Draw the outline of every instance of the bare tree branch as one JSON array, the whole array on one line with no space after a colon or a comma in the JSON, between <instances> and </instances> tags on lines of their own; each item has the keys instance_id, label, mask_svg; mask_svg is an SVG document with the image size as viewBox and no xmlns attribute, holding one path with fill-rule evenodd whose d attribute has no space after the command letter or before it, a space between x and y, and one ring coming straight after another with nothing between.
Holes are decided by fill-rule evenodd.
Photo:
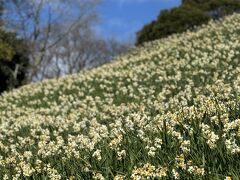
<instances>
[{"instance_id":1,"label":"bare tree branch","mask_svg":"<svg viewBox=\"0 0 240 180\"><path fill-rule=\"evenodd\" d=\"M104 40L96 35L93 27L98 21L98 14L96 11L96 7L100 2L100 0L5 0L6 10L5 16L8 28L17 32L19 36L27 40L30 53L30 59L31 63L29 71L29 81L41 80L45 78L59 77L65 74L77 73L85 68L90 68L108 61L118 54L126 51L130 47L126 44L120 43L112 39L108 40Z\"/></svg>"}]
</instances>

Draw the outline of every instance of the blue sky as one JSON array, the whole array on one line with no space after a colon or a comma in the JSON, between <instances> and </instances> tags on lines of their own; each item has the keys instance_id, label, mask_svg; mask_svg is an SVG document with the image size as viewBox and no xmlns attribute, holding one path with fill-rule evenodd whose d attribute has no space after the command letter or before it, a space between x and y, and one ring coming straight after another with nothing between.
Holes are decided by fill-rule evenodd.
<instances>
[{"instance_id":1,"label":"blue sky","mask_svg":"<svg viewBox=\"0 0 240 180\"><path fill-rule=\"evenodd\" d=\"M103 0L103 3L97 8L100 13L101 17L101 24L97 28L97 32L107 38L111 38L112 37L117 39L121 41L135 41L135 33L139 30L146 24L157 18L161 9L165 9L180 5L181 0Z\"/></svg>"}]
</instances>

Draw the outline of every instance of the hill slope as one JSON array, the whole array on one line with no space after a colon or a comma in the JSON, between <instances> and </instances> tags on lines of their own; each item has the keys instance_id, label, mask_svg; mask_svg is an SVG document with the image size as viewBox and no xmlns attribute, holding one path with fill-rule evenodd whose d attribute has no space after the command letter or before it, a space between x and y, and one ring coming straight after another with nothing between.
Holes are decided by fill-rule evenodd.
<instances>
[{"instance_id":1,"label":"hill slope","mask_svg":"<svg viewBox=\"0 0 240 180\"><path fill-rule=\"evenodd\" d=\"M192 178L223 179L228 176L236 179L240 177L240 110L238 101L240 90L240 15L232 15L219 22L212 22L194 32L189 32L149 43L143 47L135 49L129 53L120 57L114 62L93 70L56 80L50 80L26 86L12 92L6 93L0 97L0 179L6 178L35 179L109 179L140 179L149 178L183 179Z\"/></svg>"}]
</instances>

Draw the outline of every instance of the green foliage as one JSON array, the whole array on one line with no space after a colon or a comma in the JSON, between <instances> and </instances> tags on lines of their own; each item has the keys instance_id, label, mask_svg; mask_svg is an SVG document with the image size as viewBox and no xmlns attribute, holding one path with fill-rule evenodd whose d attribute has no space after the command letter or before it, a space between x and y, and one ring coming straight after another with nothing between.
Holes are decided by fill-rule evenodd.
<instances>
[{"instance_id":1,"label":"green foliage","mask_svg":"<svg viewBox=\"0 0 240 180\"><path fill-rule=\"evenodd\" d=\"M234 12L239 12L240 8L240 1L238 0L200 0L183 0L183 5L190 5L200 9L205 12L207 12L210 17L216 19L217 19L230 14Z\"/></svg>"},{"instance_id":2,"label":"green foliage","mask_svg":"<svg viewBox=\"0 0 240 180\"><path fill-rule=\"evenodd\" d=\"M180 8L175 8L170 10L166 10L162 11L160 16L159 16L157 21L152 22L151 24L147 25L138 33L138 37L137 44L141 44L146 41L150 41L168 36L175 33L180 33L185 31L190 28L192 28L195 26L200 25L204 22L205 23L209 21L210 17L205 13L199 9L195 7L187 5L185 5Z\"/></svg>"},{"instance_id":3,"label":"green foliage","mask_svg":"<svg viewBox=\"0 0 240 180\"><path fill-rule=\"evenodd\" d=\"M6 90L9 90L24 84L28 63L28 56L27 49L22 40L17 39L15 34L13 33L9 33L2 30L0 30L0 93Z\"/></svg>"},{"instance_id":4,"label":"green foliage","mask_svg":"<svg viewBox=\"0 0 240 180\"><path fill-rule=\"evenodd\" d=\"M4 1L0 0L0 93L1 93L6 90L10 90L11 89L19 86L23 84L25 79L28 62L28 56L26 46L25 46L23 41L18 39L14 33L9 33L4 31L2 27L3 23L2 18L3 6L3 2Z\"/></svg>"},{"instance_id":5,"label":"green foliage","mask_svg":"<svg viewBox=\"0 0 240 180\"><path fill-rule=\"evenodd\" d=\"M151 23L144 26L142 30L137 33L137 46L145 42L166 37L175 33L181 33L187 30L206 23L211 19L218 19L224 16L231 14L240 10L240 1L236 0L182 0L182 6L168 10L163 10L160 14L156 21L151 22Z\"/></svg>"},{"instance_id":6,"label":"green foliage","mask_svg":"<svg viewBox=\"0 0 240 180\"><path fill-rule=\"evenodd\" d=\"M13 59L14 54L14 50L12 46L11 45L12 40L13 36L9 34L8 34L1 30L0 39L0 60L3 61L11 61L12 57Z\"/></svg>"}]
</instances>

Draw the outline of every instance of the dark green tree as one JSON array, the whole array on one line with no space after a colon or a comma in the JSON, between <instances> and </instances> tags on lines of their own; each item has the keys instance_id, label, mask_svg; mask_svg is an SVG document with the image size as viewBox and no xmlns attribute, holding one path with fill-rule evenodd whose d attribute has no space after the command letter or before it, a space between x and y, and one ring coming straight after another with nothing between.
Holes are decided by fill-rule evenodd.
<instances>
[{"instance_id":1,"label":"dark green tree","mask_svg":"<svg viewBox=\"0 0 240 180\"><path fill-rule=\"evenodd\" d=\"M170 10L163 10L157 20L147 25L139 32L138 33L137 44L142 44L143 42L150 41L161 38L166 37L175 33L180 33L199 25L200 25L209 21L210 17L205 13L199 9L193 6L187 5L185 5L180 8L174 8Z\"/></svg>"},{"instance_id":2,"label":"dark green tree","mask_svg":"<svg viewBox=\"0 0 240 180\"><path fill-rule=\"evenodd\" d=\"M187 30L206 23L211 19L218 19L224 16L240 11L240 0L182 0L182 4L178 7L168 10L164 10L160 12L160 14L156 20L144 26L142 30L137 33L137 40L136 45L139 45L145 42L166 37L175 33L181 33Z\"/></svg>"},{"instance_id":3,"label":"dark green tree","mask_svg":"<svg viewBox=\"0 0 240 180\"><path fill-rule=\"evenodd\" d=\"M207 13L211 18L216 19L220 18L227 15L231 14L235 12L239 12L240 10L240 0L183 0L182 3L183 5L187 4L198 8Z\"/></svg>"},{"instance_id":4,"label":"dark green tree","mask_svg":"<svg viewBox=\"0 0 240 180\"><path fill-rule=\"evenodd\" d=\"M18 87L24 84L26 79L27 74L27 70L29 61L28 57L28 53L27 49L23 40L17 39L15 34L13 33L9 33L2 30L0 30L0 93L1 93L6 90L10 90L14 88Z\"/></svg>"},{"instance_id":5,"label":"dark green tree","mask_svg":"<svg viewBox=\"0 0 240 180\"><path fill-rule=\"evenodd\" d=\"M26 47L24 41L17 38L16 34L7 32L3 29L2 24L2 20L1 16L3 9L3 5L2 0L0 0L0 94L4 91L6 90L10 90L19 86L23 85L25 82L29 60L28 57L28 52Z\"/></svg>"}]
</instances>

